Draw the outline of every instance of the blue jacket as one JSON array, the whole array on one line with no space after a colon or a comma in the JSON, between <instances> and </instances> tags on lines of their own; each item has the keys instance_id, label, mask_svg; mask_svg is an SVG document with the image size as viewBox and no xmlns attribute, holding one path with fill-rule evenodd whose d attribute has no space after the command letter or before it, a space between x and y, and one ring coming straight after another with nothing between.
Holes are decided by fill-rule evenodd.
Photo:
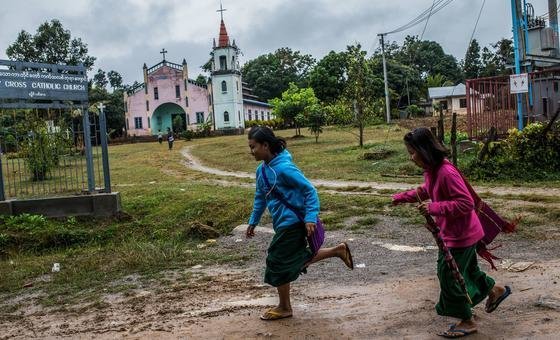
<instances>
[{"instance_id":1,"label":"blue jacket","mask_svg":"<svg viewBox=\"0 0 560 340\"><path fill-rule=\"evenodd\" d=\"M304 218L304 222L309 222L316 223L320 208L318 195L316 190L310 182L296 166L292 161L289 151L285 150L280 153L267 164L263 162L257 167L256 174L256 188L252 213L249 222L252 225L257 225L265 209L267 207L273 219L273 226L275 230L294 225L301 221L293 211L287 207L273 194L269 193L261 172L264 165L266 175L271 186L275 186L275 190L279 191L282 195L289 203L298 208Z\"/></svg>"}]
</instances>

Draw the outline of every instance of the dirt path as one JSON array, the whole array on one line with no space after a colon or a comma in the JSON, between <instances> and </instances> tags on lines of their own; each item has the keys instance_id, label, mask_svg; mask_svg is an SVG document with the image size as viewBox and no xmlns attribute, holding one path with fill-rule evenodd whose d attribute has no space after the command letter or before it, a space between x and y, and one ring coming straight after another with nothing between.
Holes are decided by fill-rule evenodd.
<instances>
[{"instance_id":1,"label":"dirt path","mask_svg":"<svg viewBox=\"0 0 560 340\"><path fill-rule=\"evenodd\" d=\"M255 239L247 240L242 236L243 225L230 235L220 238L215 246L217 251L225 249L241 252L256 251L256 255L248 262L240 265L214 266L196 266L166 273L163 280L144 282L134 275L121 280L136 287L120 293L106 294L101 302L93 306L66 306L64 311L36 306L31 297L17 297L20 309L9 316L0 314L0 339L15 338L56 338L111 339L120 338L143 339L163 338L170 339L300 339L312 338L337 339L405 338L414 339L438 339L434 334L454 320L437 316L433 307L438 296L435 266L436 253L430 235L422 228L403 224L397 219L382 216L381 222L369 228L355 231L340 230L328 232L326 244L333 245L345 239L350 244L357 268L351 272L337 258L317 263L293 284L292 295L294 318L272 322L260 321L258 315L276 303L275 289L262 283L265 251L272 234L268 228L258 228ZM554 338L560 328L560 251L557 240L531 242L514 235L502 239L505 249L498 253L512 262L530 261L535 263L524 272L512 272L502 269L492 273L482 265L498 282L510 285L514 293L493 314L486 314L479 305L475 309L480 331L469 339L489 339Z\"/></svg>"},{"instance_id":2,"label":"dirt path","mask_svg":"<svg viewBox=\"0 0 560 340\"><path fill-rule=\"evenodd\" d=\"M341 189L350 187L365 188L376 190L392 190L396 191L414 188L414 185L409 183L389 182L370 182L311 179L310 181L316 186L323 187L329 189ZM507 195L524 195L529 194L543 196L551 196L556 197L560 196L560 188L540 188L518 187L497 187L477 186L476 189L480 194L487 193L500 196ZM194 170L219 176L254 179L254 173L238 172L227 171L214 168L203 165L200 160L193 156L191 152L192 146L182 148L181 153L185 159L185 165Z\"/></svg>"}]
</instances>

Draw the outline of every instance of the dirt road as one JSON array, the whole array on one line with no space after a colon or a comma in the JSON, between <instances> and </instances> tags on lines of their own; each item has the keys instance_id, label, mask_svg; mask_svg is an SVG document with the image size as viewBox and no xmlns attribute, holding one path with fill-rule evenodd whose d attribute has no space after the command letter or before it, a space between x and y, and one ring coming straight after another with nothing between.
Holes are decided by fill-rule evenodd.
<instances>
[{"instance_id":1,"label":"dirt road","mask_svg":"<svg viewBox=\"0 0 560 340\"><path fill-rule=\"evenodd\" d=\"M112 339L125 337L135 339L173 338L182 339L263 339L267 338L290 339L320 338L325 339L361 339L386 338L436 339L435 333L445 328L453 319L436 316L434 307L438 294L435 266L436 254L431 237L422 227L403 225L398 219L383 217L381 222L365 230L328 232L326 243L331 246L345 240L350 244L357 268L351 272L336 258L316 264L293 284L294 317L273 322L260 321L258 317L263 311L276 303L275 290L261 282L267 244L272 236L269 229L259 227L253 240L246 240L239 231L219 239L214 247L254 253L254 258L247 263L227 266L197 266L167 273L164 280L145 282L134 276L124 278L123 282L134 284L136 288L115 294L107 294L99 306L68 306L66 312L56 312L33 305L31 297L20 297L20 316L0 319L1 338L57 338ZM560 327L560 304L560 250L557 246L559 240L527 241L515 235L502 238L504 246L499 253L511 262L528 261L535 263L523 272L512 272L502 269L492 272L482 265L498 282L512 286L513 294L492 314L485 313L480 305L474 308L480 331L470 339L555 338Z\"/></svg>"}]
</instances>

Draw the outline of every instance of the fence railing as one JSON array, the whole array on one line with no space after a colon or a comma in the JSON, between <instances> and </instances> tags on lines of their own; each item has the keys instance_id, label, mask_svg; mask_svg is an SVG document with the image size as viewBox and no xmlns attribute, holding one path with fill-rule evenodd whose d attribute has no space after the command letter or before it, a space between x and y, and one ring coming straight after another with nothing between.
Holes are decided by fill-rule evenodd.
<instances>
[{"instance_id":1,"label":"fence railing","mask_svg":"<svg viewBox=\"0 0 560 340\"><path fill-rule=\"evenodd\" d=\"M467 80L466 87L468 127L468 133L470 138L478 139L484 136L491 127L495 127L499 135L505 135L509 129L518 127L518 94L510 94L510 76L499 76L497 77L483 78ZM528 73L528 92L519 94L524 127L528 123L538 121L548 121L557 109L560 98L560 69L553 69L544 71Z\"/></svg>"},{"instance_id":2,"label":"fence railing","mask_svg":"<svg viewBox=\"0 0 560 340\"><path fill-rule=\"evenodd\" d=\"M82 194L111 191L107 146L106 124L103 109L97 114L85 110L16 110L2 109L0 113L1 126L0 131L0 200L33 198Z\"/></svg>"}]
</instances>

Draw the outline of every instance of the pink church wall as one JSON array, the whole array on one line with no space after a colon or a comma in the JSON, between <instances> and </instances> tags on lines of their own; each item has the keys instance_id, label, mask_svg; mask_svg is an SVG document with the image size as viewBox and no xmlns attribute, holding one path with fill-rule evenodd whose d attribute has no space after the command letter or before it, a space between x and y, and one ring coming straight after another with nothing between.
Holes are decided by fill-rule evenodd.
<instances>
[{"instance_id":1,"label":"pink church wall","mask_svg":"<svg viewBox=\"0 0 560 340\"><path fill-rule=\"evenodd\" d=\"M243 107L243 108L245 115L245 120L265 120L273 119L272 108L270 107L266 107L246 102L244 102ZM258 117L257 119L254 112L258 111ZM262 114L264 111L264 119L262 118Z\"/></svg>"},{"instance_id":2,"label":"pink church wall","mask_svg":"<svg viewBox=\"0 0 560 340\"><path fill-rule=\"evenodd\" d=\"M207 89L188 82L187 83L187 91L185 94L185 83L182 77L182 71L168 66L163 66L148 75L148 93L146 96L144 87L135 93L130 95L127 99L127 110L126 117L128 121L128 131L129 135L153 135L151 128L152 122L148 123L148 117L150 121L154 112L160 105L167 103L173 103L180 106L187 114L189 126L191 129L196 127L196 112L204 112L204 118L208 117L209 106ZM142 129L135 129L135 117L142 117ZM154 90L157 86L158 92L158 99L155 99ZM176 86L179 86L179 98L176 94ZM149 111L146 107L146 99L149 104ZM188 97L188 108L187 105L186 97Z\"/></svg>"}]
</instances>

